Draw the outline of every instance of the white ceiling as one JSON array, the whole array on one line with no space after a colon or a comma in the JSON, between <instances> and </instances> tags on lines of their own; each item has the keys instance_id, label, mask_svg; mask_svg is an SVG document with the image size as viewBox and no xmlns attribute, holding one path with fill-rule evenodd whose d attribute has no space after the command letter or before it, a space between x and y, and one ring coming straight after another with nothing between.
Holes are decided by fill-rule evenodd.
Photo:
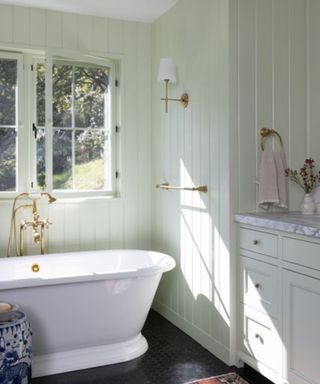
<instances>
[{"instance_id":1,"label":"white ceiling","mask_svg":"<svg viewBox=\"0 0 320 384\"><path fill-rule=\"evenodd\" d=\"M149 22L153 22L175 4L179 0L0 0L0 3L14 5L39 8L51 10L99 16L103 16L118 19L138 21Z\"/></svg>"}]
</instances>

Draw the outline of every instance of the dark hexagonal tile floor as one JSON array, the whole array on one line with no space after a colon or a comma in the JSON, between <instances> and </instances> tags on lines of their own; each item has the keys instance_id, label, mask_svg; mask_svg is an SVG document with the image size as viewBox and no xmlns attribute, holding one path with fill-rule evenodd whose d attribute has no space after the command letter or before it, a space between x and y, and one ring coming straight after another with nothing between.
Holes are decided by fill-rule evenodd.
<instances>
[{"instance_id":1,"label":"dark hexagonal tile floor","mask_svg":"<svg viewBox=\"0 0 320 384\"><path fill-rule=\"evenodd\" d=\"M237 369L234 367L229 367L206 350L196 342L157 313L151 310L142 332L148 341L149 345L148 351L142 356L129 362L88 369L72 372L33 379L31 384L182 384L189 381L236 371L251 384L272 384L272 383L247 366L241 369Z\"/></svg>"}]
</instances>

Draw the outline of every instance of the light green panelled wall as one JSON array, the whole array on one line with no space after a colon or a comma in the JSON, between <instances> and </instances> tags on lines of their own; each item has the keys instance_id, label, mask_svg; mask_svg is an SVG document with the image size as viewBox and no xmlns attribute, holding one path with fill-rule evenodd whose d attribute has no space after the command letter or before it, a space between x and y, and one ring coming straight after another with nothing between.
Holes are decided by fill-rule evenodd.
<instances>
[{"instance_id":1,"label":"light green panelled wall","mask_svg":"<svg viewBox=\"0 0 320 384\"><path fill-rule=\"evenodd\" d=\"M267 127L276 129L282 135L287 164L291 168L300 170L306 157L312 156L320 167L320 111L319 107L320 97L320 82L319 78L320 58L320 6L318 0L239 0L234 2L236 30L235 47L235 70L236 78L234 91L237 96L237 103L235 111L235 132L238 140L237 153L235 159L236 171L232 174L238 181L238 209L243 212L257 210L258 192L257 180L259 175L260 149L260 128ZM299 210L304 191L289 181L289 210Z\"/></svg>"},{"instance_id":2,"label":"light green panelled wall","mask_svg":"<svg viewBox=\"0 0 320 384\"><path fill-rule=\"evenodd\" d=\"M151 25L146 23L130 22L98 17L12 6L0 5L0 48L20 51L21 49L42 50L46 48L58 48L68 53L69 51L115 57L121 61L121 107L120 136L121 149L119 169L120 173L120 198L106 200L101 199L59 200L47 209L42 206L42 216L47 217L53 222L49 230L48 244L50 252L101 248L150 248L151 152L150 146L151 134L151 86L150 82L151 62ZM0 256L5 255L10 225L10 213L12 202L0 200ZM29 244L28 253L34 253L40 251ZM30 129L26 120L22 121L23 129Z\"/></svg>"},{"instance_id":3,"label":"light green panelled wall","mask_svg":"<svg viewBox=\"0 0 320 384\"><path fill-rule=\"evenodd\" d=\"M320 166L320 82L319 78L320 58L320 6L318 0L248 0L210 1L182 0L152 25L152 122L153 182L189 186L207 184L209 188L208 194L181 192L154 191L152 204L153 246L174 255L177 262L177 269L164 279L155 304L158 310L224 360L233 362L232 352L235 340L235 316L237 252L237 231L232 219L233 212L257 211L260 152L260 127L275 128L282 136L288 166L299 170L305 158L312 156ZM169 113L165 114L159 99L163 93L162 86L156 83L157 68L160 57L172 57L177 63L178 76L177 83L170 86L170 96L176 97L185 90L190 93L190 106L185 110L174 104L169 104ZM289 183L289 210L299 210L303 194L295 185Z\"/></svg>"},{"instance_id":4,"label":"light green panelled wall","mask_svg":"<svg viewBox=\"0 0 320 384\"><path fill-rule=\"evenodd\" d=\"M153 184L168 182L173 185L189 187L203 185L208 185L208 193L154 190L152 203L153 247L173 255L177 263L176 269L164 276L154 306L161 313L187 332L212 352L227 362L233 361L230 350L232 339L230 321L234 313L230 295L232 283L230 265L230 259L229 144L229 16L228 0L182 0L152 25L152 138ZM190 105L184 110L178 103L170 102L167 115L160 98L163 94L163 84L157 83L158 64L161 57L172 57L177 65L177 83L169 85L169 97L179 97L184 90L190 94Z\"/></svg>"}]
</instances>

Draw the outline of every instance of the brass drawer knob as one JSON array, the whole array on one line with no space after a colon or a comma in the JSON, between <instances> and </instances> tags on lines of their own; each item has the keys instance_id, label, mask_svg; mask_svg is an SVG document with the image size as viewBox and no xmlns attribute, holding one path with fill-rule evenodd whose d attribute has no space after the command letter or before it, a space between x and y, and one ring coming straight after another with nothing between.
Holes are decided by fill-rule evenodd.
<instances>
[{"instance_id":1,"label":"brass drawer knob","mask_svg":"<svg viewBox=\"0 0 320 384\"><path fill-rule=\"evenodd\" d=\"M253 241L253 245L257 245L261 242L260 241L256 239L254 240Z\"/></svg>"}]
</instances>

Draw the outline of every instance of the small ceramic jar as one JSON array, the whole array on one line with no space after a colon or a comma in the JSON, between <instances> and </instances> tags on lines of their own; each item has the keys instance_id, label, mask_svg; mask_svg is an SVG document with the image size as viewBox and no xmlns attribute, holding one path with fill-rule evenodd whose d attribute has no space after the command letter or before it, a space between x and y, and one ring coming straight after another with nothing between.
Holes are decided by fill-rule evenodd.
<instances>
[{"instance_id":1,"label":"small ceramic jar","mask_svg":"<svg viewBox=\"0 0 320 384\"><path fill-rule=\"evenodd\" d=\"M31 377L32 369L31 365L32 359L32 344L31 337L32 333L30 324L25 314L21 311L17 311L13 315L10 320L4 321L0 321L0 383L12 384L16 383L27 384L31 384Z\"/></svg>"}]
</instances>

